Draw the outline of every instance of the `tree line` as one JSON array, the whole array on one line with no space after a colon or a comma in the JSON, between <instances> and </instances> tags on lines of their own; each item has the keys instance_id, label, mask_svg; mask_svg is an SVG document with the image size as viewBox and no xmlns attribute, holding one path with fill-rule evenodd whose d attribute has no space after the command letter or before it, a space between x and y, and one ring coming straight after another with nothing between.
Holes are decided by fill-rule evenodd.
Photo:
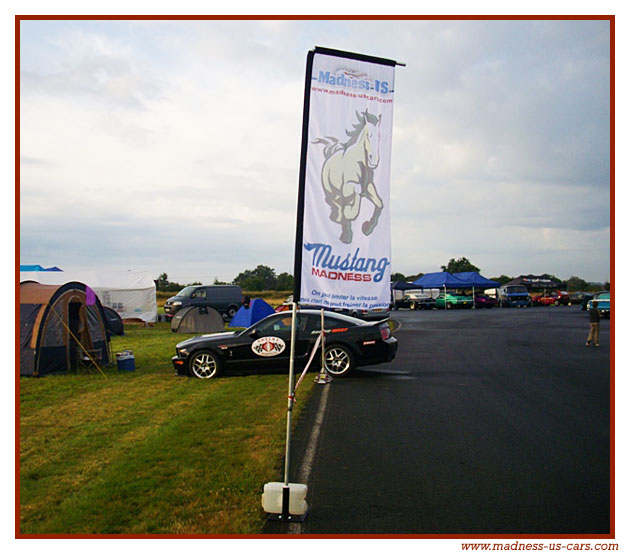
<instances>
[{"instance_id":1,"label":"tree line","mask_svg":"<svg viewBox=\"0 0 630 554\"><path fill-rule=\"evenodd\" d=\"M294 283L292 275L286 272L281 273L277 275L273 268L260 264L254 270L247 269L237 275L231 283L220 281L216 277L212 285L223 285L232 284L240 286L242 290L251 291L265 291L269 290L288 291L293 290ZM201 282L196 282L185 284L169 281L167 273L162 273L155 281L157 291L162 291L177 292L186 286L195 285L201 285Z\"/></svg>"},{"instance_id":2,"label":"tree line","mask_svg":"<svg viewBox=\"0 0 630 554\"><path fill-rule=\"evenodd\" d=\"M267 290L292 291L294 286L294 280L291 274L284 272L277 275L273 268L261 264L254 269L247 269L237 275L231 283L223 282L215 278L213 285L235 284L247 291L262 291ZM592 284L577 276L572 276L564 281L551 274L542 274L543 277L559 283L560 288L571 292L578 291L598 291L603 287L608 291L611 285L607 282L603 284ZM452 273L469 272L481 272L481 270L466 258L450 259L447 264L441 266L441 270ZM198 282L189 283L185 285L169 281L167 273L163 273L155 280L157 291L178 291L189 285L202 285ZM401 273L392 273L391 282L399 281L412 282L424 275L424 272L412 275L405 275ZM501 275L497 277L490 277L490 279L498 282L502 285L514 279L516 277Z\"/></svg>"}]
</instances>

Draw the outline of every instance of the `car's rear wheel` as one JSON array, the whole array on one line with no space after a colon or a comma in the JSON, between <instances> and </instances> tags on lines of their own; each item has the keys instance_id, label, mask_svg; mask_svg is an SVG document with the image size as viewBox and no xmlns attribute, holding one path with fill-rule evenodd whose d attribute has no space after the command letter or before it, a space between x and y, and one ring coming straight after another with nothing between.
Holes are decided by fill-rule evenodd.
<instances>
[{"instance_id":1,"label":"car's rear wheel","mask_svg":"<svg viewBox=\"0 0 630 554\"><path fill-rule=\"evenodd\" d=\"M331 345L326 348L325 353L325 367L327 372L333 376L340 377L348 375L354 368L354 357L347 347L340 345Z\"/></svg>"},{"instance_id":2,"label":"car's rear wheel","mask_svg":"<svg viewBox=\"0 0 630 554\"><path fill-rule=\"evenodd\" d=\"M201 379L208 379L216 377L221 373L221 364L217 355L209 350L201 350L191 355L188 369L191 376Z\"/></svg>"}]
</instances>

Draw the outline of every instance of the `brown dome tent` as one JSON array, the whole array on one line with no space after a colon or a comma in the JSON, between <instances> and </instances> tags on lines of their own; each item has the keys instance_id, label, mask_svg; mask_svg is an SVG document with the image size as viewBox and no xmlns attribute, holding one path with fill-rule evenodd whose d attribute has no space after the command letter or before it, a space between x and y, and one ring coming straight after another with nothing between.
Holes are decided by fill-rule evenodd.
<instances>
[{"instance_id":1,"label":"brown dome tent","mask_svg":"<svg viewBox=\"0 0 630 554\"><path fill-rule=\"evenodd\" d=\"M87 351L96 362L105 364L110 362L108 338L103 309L95 293L83 283L69 282L63 285L43 285L36 282L29 281L20 283L20 375L33 376L41 376L75 370L79 362Z\"/></svg>"},{"instance_id":2,"label":"brown dome tent","mask_svg":"<svg viewBox=\"0 0 630 554\"><path fill-rule=\"evenodd\" d=\"M216 310L210 307L202 306L188 306L177 311L171 322L171 328L172 332L183 333L192 333L205 334L216 333L224 330L225 328L223 319L220 313Z\"/></svg>"}]
</instances>

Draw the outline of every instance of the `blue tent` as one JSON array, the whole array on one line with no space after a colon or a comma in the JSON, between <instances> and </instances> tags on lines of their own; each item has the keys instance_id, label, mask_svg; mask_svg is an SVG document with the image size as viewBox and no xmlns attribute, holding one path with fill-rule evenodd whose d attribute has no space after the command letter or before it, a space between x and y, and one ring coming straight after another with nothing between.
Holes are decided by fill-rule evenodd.
<instances>
[{"instance_id":1,"label":"blue tent","mask_svg":"<svg viewBox=\"0 0 630 554\"><path fill-rule=\"evenodd\" d=\"M435 273L428 273L413 282L413 284L423 288L463 288L467 286L467 283L448 272L437 272Z\"/></svg>"},{"instance_id":2,"label":"blue tent","mask_svg":"<svg viewBox=\"0 0 630 554\"><path fill-rule=\"evenodd\" d=\"M477 272L459 272L452 275L464 282L467 286L471 287L486 288L498 288L500 285L500 283L495 281L490 280L482 276Z\"/></svg>"},{"instance_id":3,"label":"blue tent","mask_svg":"<svg viewBox=\"0 0 630 554\"><path fill-rule=\"evenodd\" d=\"M412 283L401 281L391 282L391 289L394 290L412 290L417 288L417 286Z\"/></svg>"},{"instance_id":4,"label":"blue tent","mask_svg":"<svg viewBox=\"0 0 630 554\"><path fill-rule=\"evenodd\" d=\"M231 327L248 327L250 326L271 314L275 313L274 309L262 299L258 298L251 301L249 308L242 306L233 317L230 324Z\"/></svg>"},{"instance_id":5,"label":"blue tent","mask_svg":"<svg viewBox=\"0 0 630 554\"><path fill-rule=\"evenodd\" d=\"M45 271L55 271L59 272L63 270L55 266L49 268L45 268L38 264L35 265L20 265L20 272L24 272Z\"/></svg>"}]
</instances>

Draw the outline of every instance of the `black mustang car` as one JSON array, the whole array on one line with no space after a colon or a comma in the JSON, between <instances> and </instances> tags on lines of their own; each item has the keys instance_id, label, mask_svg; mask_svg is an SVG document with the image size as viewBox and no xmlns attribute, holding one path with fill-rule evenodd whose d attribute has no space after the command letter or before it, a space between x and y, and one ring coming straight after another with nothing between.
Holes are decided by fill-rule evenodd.
<instances>
[{"instance_id":1,"label":"black mustang car","mask_svg":"<svg viewBox=\"0 0 630 554\"><path fill-rule=\"evenodd\" d=\"M290 353L291 312L280 312L269 316L243 331L222 333L195 337L176 344L176 355L172 359L177 375L188 375L203 379L216 377L225 369L288 369ZM340 314L325 312L324 325L326 331L325 340L325 361L327 372L333 376L344 376L350 373L355 367L388 362L394 358L397 348L397 339L392 336L387 321L368 322ZM321 328L321 313L317 310L300 310L297 314L297 330L295 350L296 367L304 367Z\"/></svg>"}]
</instances>

